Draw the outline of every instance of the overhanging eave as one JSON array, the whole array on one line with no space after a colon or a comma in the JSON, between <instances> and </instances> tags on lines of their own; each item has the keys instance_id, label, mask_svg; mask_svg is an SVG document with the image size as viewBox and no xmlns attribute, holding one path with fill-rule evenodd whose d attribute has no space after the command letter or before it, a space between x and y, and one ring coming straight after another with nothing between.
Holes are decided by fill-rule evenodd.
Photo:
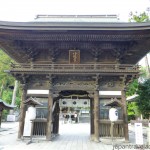
<instances>
[{"instance_id":1,"label":"overhanging eave","mask_svg":"<svg viewBox=\"0 0 150 150\"><path fill-rule=\"evenodd\" d=\"M39 30L43 31L44 30L115 30L123 30L121 31L132 30L132 31L135 30L135 31L142 30L150 30L150 22L142 23L114 23L108 22L110 23L98 22L12 22L0 21L0 29L3 30L32 30L34 31Z\"/></svg>"}]
</instances>

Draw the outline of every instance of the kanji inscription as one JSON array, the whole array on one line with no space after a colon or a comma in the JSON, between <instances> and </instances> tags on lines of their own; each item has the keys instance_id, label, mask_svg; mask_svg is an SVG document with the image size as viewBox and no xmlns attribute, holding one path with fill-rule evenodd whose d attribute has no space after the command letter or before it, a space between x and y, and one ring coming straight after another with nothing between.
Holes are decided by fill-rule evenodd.
<instances>
[{"instance_id":1,"label":"kanji inscription","mask_svg":"<svg viewBox=\"0 0 150 150\"><path fill-rule=\"evenodd\" d=\"M69 50L69 63L72 64L79 64L80 62L80 50Z\"/></svg>"}]
</instances>

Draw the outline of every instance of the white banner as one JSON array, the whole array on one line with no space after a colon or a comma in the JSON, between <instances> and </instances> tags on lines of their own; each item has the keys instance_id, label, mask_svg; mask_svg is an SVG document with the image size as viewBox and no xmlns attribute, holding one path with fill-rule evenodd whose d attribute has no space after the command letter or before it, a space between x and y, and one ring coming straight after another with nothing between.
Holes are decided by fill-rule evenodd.
<instances>
[{"instance_id":1,"label":"white banner","mask_svg":"<svg viewBox=\"0 0 150 150\"><path fill-rule=\"evenodd\" d=\"M142 123L135 123L135 140L137 141L135 141L137 145L143 145L143 132Z\"/></svg>"},{"instance_id":2,"label":"white banner","mask_svg":"<svg viewBox=\"0 0 150 150\"><path fill-rule=\"evenodd\" d=\"M30 136L31 134L31 123L29 115L31 115L27 112L29 111L26 111L25 121L24 128L23 136Z\"/></svg>"}]
</instances>

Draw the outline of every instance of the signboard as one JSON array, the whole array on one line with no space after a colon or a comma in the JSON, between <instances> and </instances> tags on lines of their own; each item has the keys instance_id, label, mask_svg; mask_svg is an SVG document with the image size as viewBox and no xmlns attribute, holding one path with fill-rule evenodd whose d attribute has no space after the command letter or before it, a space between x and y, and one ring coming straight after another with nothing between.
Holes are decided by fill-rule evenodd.
<instances>
[{"instance_id":1,"label":"signboard","mask_svg":"<svg viewBox=\"0 0 150 150\"><path fill-rule=\"evenodd\" d=\"M16 119L15 115L7 115L7 121L11 122L15 122L16 120Z\"/></svg>"},{"instance_id":2,"label":"signboard","mask_svg":"<svg viewBox=\"0 0 150 150\"><path fill-rule=\"evenodd\" d=\"M72 64L80 64L80 50L69 50L69 63Z\"/></svg>"},{"instance_id":3,"label":"signboard","mask_svg":"<svg viewBox=\"0 0 150 150\"><path fill-rule=\"evenodd\" d=\"M135 141L137 145L143 145L143 134L142 123L135 123L135 140L137 141Z\"/></svg>"}]
</instances>

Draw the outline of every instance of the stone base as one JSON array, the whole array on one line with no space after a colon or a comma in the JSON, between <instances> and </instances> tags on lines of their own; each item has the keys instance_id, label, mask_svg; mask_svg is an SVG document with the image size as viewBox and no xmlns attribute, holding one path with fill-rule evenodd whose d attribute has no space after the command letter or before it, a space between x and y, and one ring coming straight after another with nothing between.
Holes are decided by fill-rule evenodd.
<instances>
[{"instance_id":1,"label":"stone base","mask_svg":"<svg viewBox=\"0 0 150 150\"><path fill-rule=\"evenodd\" d=\"M91 134L90 139L92 141L94 141L94 134Z\"/></svg>"},{"instance_id":2,"label":"stone base","mask_svg":"<svg viewBox=\"0 0 150 150\"><path fill-rule=\"evenodd\" d=\"M94 142L99 143L101 141L98 139L94 139Z\"/></svg>"}]
</instances>

